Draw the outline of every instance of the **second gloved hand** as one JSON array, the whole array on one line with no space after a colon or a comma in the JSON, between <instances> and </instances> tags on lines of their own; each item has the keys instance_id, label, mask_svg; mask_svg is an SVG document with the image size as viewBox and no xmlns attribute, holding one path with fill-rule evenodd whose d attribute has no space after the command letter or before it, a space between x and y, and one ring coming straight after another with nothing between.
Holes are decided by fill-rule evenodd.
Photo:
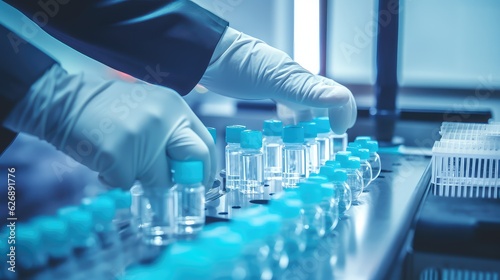
<instances>
[{"instance_id":1,"label":"second gloved hand","mask_svg":"<svg viewBox=\"0 0 500 280\"><path fill-rule=\"evenodd\" d=\"M272 99L281 104L277 109L287 108L293 116L294 121L302 121L301 116L312 115L311 108L327 109L330 117L332 130L337 133L343 133L348 128L353 126L356 119L356 105L350 91L345 87L329 79L311 73L292 60L286 53L274 48L259 40L228 27L216 48L210 64L200 82L203 86L212 91L226 96L244 99Z\"/></svg>"},{"instance_id":2,"label":"second gloved hand","mask_svg":"<svg viewBox=\"0 0 500 280\"><path fill-rule=\"evenodd\" d=\"M13 110L4 122L5 126L15 131L33 134L50 143L79 162L98 172L101 181L112 187L130 188L135 180L139 180L147 193L170 186L171 182L168 158L176 160L201 160L204 165L204 182L207 187L211 186L216 172L215 159L215 146L209 132L180 96L174 91L143 83L128 83L120 81L104 81L98 78L89 78L82 75L69 75L56 64L36 82L24 98Z\"/></svg>"}]
</instances>

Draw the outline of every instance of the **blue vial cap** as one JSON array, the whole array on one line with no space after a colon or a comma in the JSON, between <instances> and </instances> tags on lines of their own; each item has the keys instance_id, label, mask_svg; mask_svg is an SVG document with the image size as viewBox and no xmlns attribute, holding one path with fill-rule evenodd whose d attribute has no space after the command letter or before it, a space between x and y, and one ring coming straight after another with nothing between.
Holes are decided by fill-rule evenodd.
<instances>
[{"instance_id":1,"label":"blue vial cap","mask_svg":"<svg viewBox=\"0 0 500 280\"><path fill-rule=\"evenodd\" d=\"M83 209L87 211L91 214L93 222L98 225L106 227L111 223L115 215L116 209L114 200L109 197L104 196L100 196L91 200L88 204L84 205Z\"/></svg>"},{"instance_id":2,"label":"blue vial cap","mask_svg":"<svg viewBox=\"0 0 500 280\"><path fill-rule=\"evenodd\" d=\"M199 237L200 245L202 247L210 253L212 257L218 260L222 259L227 260L235 260L239 258L243 248L243 240L241 235L231 230L229 226L215 223L204 228Z\"/></svg>"},{"instance_id":3,"label":"blue vial cap","mask_svg":"<svg viewBox=\"0 0 500 280\"><path fill-rule=\"evenodd\" d=\"M307 179L307 181L315 182L320 183L328 183L329 181L327 177L325 176L319 175L321 174L317 174L312 176L310 175Z\"/></svg>"},{"instance_id":4,"label":"blue vial cap","mask_svg":"<svg viewBox=\"0 0 500 280\"><path fill-rule=\"evenodd\" d=\"M37 220L35 225L39 230L41 235L42 245L44 249L51 257L60 258L68 257L70 255L71 251L68 228L66 223L59 219L52 217L45 217L42 219Z\"/></svg>"},{"instance_id":5,"label":"blue vial cap","mask_svg":"<svg viewBox=\"0 0 500 280\"><path fill-rule=\"evenodd\" d=\"M333 160L328 160L325 162L325 166L330 166L334 168L341 168L341 166L340 162Z\"/></svg>"},{"instance_id":6,"label":"blue vial cap","mask_svg":"<svg viewBox=\"0 0 500 280\"><path fill-rule=\"evenodd\" d=\"M378 151L379 147L378 142L376 141L367 141L364 148L365 148L369 149L370 153L373 153Z\"/></svg>"},{"instance_id":7,"label":"blue vial cap","mask_svg":"<svg viewBox=\"0 0 500 280\"><path fill-rule=\"evenodd\" d=\"M361 148L362 146L361 142L349 142L348 144L348 148L349 147Z\"/></svg>"},{"instance_id":8,"label":"blue vial cap","mask_svg":"<svg viewBox=\"0 0 500 280\"><path fill-rule=\"evenodd\" d=\"M303 206L303 204L298 195L297 192L292 192L295 194L293 195L287 195L293 193L291 192L287 192L279 199L275 199L271 200L269 207L269 212L279 215L285 219L298 219L301 214L300 212Z\"/></svg>"},{"instance_id":9,"label":"blue vial cap","mask_svg":"<svg viewBox=\"0 0 500 280\"><path fill-rule=\"evenodd\" d=\"M322 184L321 186L321 190L322 196L323 198L328 197L332 197L336 196L336 191L333 185L334 184Z\"/></svg>"},{"instance_id":10,"label":"blue vial cap","mask_svg":"<svg viewBox=\"0 0 500 280\"><path fill-rule=\"evenodd\" d=\"M193 242L189 244L182 244L188 242L177 242L172 245L167 253L167 257L165 261L165 266L172 269L170 269L172 273L168 279L180 280L181 279L187 279L191 280L198 279L204 279L211 274L215 260L212 260L198 243Z\"/></svg>"},{"instance_id":11,"label":"blue vial cap","mask_svg":"<svg viewBox=\"0 0 500 280\"><path fill-rule=\"evenodd\" d=\"M298 192L300 197L304 204L308 205L313 204L318 204L322 201L322 196L321 183L317 182L307 181L303 182L298 183Z\"/></svg>"},{"instance_id":12,"label":"blue vial cap","mask_svg":"<svg viewBox=\"0 0 500 280\"><path fill-rule=\"evenodd\" d=\"M283 126L282 122L279 120L265 120L263 124L263 135L268 136L282 136Z\"/></svg>"},{"instance_id":13,"label":"blue vial cap","mask_svg":"<svg viewBox=\"0 0 500 280\"><path fill-rule=\"evenodd\" d=\"M213 127L207 127L207 129L211 135L214 142L215 144L216 142L216 129Z\"/></svg>"},{"instance_id":14,"label":"blue vial cap","mask_svg":"<svg viewBox=\"0 0 500 280\"><path fill-rule=\"evenodd\" d=\"M336 169L335 167L326 165L321 167L320 168L320 174L324 176L330 181L334 180L333 179L333 175Z\"/></svg>"},{"instance_id":15,"label":"blue vial cap","mask_svg":"<svg viewBox=\"0 0 500 280\"><path fill-rule=\"evenodd\" d=\"M265 233L269 236L273 236L278 235L281 229L282 223L282 218L281 216L276 214L269 213L259 218L264 221L264 229Z\"/></svg>"},{"instance_id":16,"label":"blue vial cap","mask_svg":"<svg viewBox=\"0 0 500 280\"><path fill-rule=\"evenodd\" d=\"M352 156L348 158L348 159L345 163L345 168L352 169L359 169L360 167L360 159L361 158Z\"/></svg>"},{"instance_id":17,"label":"blue vial cap","mask_svg":"<svg viewBox=\"0 0 500 280\"><path fill-rule=\"evenodd\" d=\"M304 138L316 138L317 136L318 130L317 132L317 127L316 123L312 122L299 122L298 125L302 126L304 129Z\"/></svg>"},{"instance_id":18,"label":"blue vial cap","mask_svg":"<svg viewBox=\"0 0 500 280\"><path fill-rule=\"evenodd\" d=\"M24 258L29 259L42 250L41 235L35 226L23 224L18 224L16 227L16 241L15 246L20 255L20 261L23 261ZM2 240L2 243L6 243L5 240Z\"/></svg>"},{"instance_id":19,"label":"blue vial cap","mask_svg":"<svg viewBox=\"0 0 500 280\"><path fill-rule=\"evenodd\" d=\"M348 151L352 153L352 154L356 154L357 152L360 147L358 147L348 146L346 149L346 151Z\"/></svg>"},{"instance_id":20,"label":"blue vial cap","mask_svg":"<svg viewBox=\"0 0 500 280\"><path fill-rule=\"evenodd\" d=\"M64 217L71 213L79 210L80 208L77 206L65 206L67 207L63 207L57 210L57 216L63 219L64 219Z\"/></svg>"},{"instance_id":21,"label":"blue vial cap","mask_svg":"<svg viewBox=\"0 0 500 280\"><path fill-rule=\"evenodd\" d=\"M172 161L173 178L176 184L190 184L201 183L203 180L203 161Z\"/></svg>"},{"instance_id":22,"label":"blue vial cap","mask_svg":"<svg viewBox=\"0 0 500 280\"><path fill-rule=\"evenodd\" d=\"M131 207L132 200L131 198L131 194L129 191L125 191L118 189L113 189L109 191L102 195L107 196L113 199L115 203L116 209L127 209Z\"/></svg>"},{"instance_id":23,"label":"blue vial cap","mask_svg":"<svg viewBox=\"0 0 500 280\"><path fill-rule=\"evenodd\" d=\"M317 127L317 132L320 133L329 133L331 129L330 124L329 118L327 117L317 117L319 118L315 118L314 121L316 123Z\"/></svg>"},{"instance_id":24,"label":"blue vial cap","mask_svg":"<svg viewBox=\"0 0 500 280\"><path fill-rule=\"evenodd\" d=\"M364 145L367 141L371 141L372 140L371 137L367 136L358 136L357 138L356 136L355 143L359 143L360 145Z\"/></svg>"},{"instance_id":25,"label":"blue vial cap","mask_svg":"<svg viewBox=\"0 0 500 280\"><path fill-rule=\"evenodd\" d=\"M360 158L360 160L368 160L370 156L370 152L369 149L361 148L359 149L358 149L356 153L354 155Z\"/></svg>"},{"instance_id":26,"label":"blue vial cap","mask_svg":"<svg viewBox=\"0 0 500 280\"><path fill-rule=\"evenodd\" d=\"M242 131L246 129L246 126L240 125L232 125L226 127L226 143L240 143L240 136Z\"/></svg>"},{"instance_id":27,"label":"blue vial cap","mask_svg":"<svg viewBox=\"0 0 500 280\"><path fill-rule=\"evenodd\" d=\"M245 130L241 132L241 148L246 149L260 149L262 146L262 133L261 131L251 130Z\"/></svg>"},{"instance_id":28,"label":"blue vial cap","mask_svg":"<svg viewBox=\"0 0 500 280\"><path fill-rule=\"evenodd\" d=\"M93 228L93 223L92 215L87 211L80 210L69 213L64 219L68 226L68 231L72 240L74 245L81 246L85 246L90 244L86 244L88 237L92 234Z\"/></svg>"},{"instance_id":29,"label":"blue vial cap","mask_svg":"<svg viewBox=\"0 0 500 280\"><path fill-rule=\"evenodd\" d=\"M340 151L336 153L335 156L336 161L338 161L343 167L344 162L347 161L350 156L352 156L352 153L349 151Z\"/></svg>"},{"instance_id":30,"label":"blue vial cap","mask_svg":"<svg viewBox=\"0 0 500 280\"><path fill-rule=\"evenodd\" d=\"M345 170L341 169L336 169L334 172L333 177L333 181L336 182L345 182L347 179L347 174Z\"/></svg>"},{"instance_id":31,"label":"blue vial cap","mask_svg":"<svg viewBox=\"0 0 500 280\"><path fill-rule=\"evenodd\" d=\"M303 127L291 125L292 126L288 126L284 127L283 132L283 142L286 143L303 143L304 141L304 131Z\"/></svg>"}]
</instances>

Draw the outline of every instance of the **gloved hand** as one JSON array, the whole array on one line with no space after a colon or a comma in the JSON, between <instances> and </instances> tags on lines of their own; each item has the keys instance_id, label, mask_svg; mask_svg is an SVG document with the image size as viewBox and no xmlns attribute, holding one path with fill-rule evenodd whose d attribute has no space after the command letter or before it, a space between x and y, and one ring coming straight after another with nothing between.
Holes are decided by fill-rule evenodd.
<instances>
[{"instance_id":1,"label":"gloved hand","mask_svg":"<svg viewBox=\"0 0 500 280\"><path fill-rule=\"evenodd\" d=\"M89 78L82 75L69 75L56 64L36 82L24 98L13 110L4 122L5 126L15 131L33 134L50 143L79 162L98 172L102 182L113 187L130 188L135 180L140 180L146 193L171 186L169 162L168 158L175 160L202 160L204 165L204 181L206 188L210 187L216 173L215 145L209 132L180 96L174 91L143 83L128 83L120 81L104 81L98 78Z\"/></svg>"},{"instance_id":2,"label":"gloved hand","mask_svg":"<svg viewBox=\"0 0 500 280\"><path fill-rule=\"evenodd\" d=\"M310 108L328 109L332 130L336 133L342 134L348 128L353 126L356 119L356 105L350 91L345 87L329 79L311 73L292 60L287 54L268 45L261 41L228 27L215 50L209 66L199 83L211 91L227 96L242 99L264 99L269 98L278 102L278 114L284 117L288 114L296 121L306 120L306 115L314 115ZM324 115L327 110L319 110L320 115Z\"/></svg>"}]
</instances>

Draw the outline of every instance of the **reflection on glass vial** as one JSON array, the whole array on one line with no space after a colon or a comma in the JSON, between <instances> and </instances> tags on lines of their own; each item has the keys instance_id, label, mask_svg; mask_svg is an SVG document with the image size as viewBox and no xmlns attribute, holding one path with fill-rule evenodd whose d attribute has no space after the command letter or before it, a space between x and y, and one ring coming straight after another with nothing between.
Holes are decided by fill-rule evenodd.
<instances>
[{"instance_id":1,"label":"reflection on glass vial","mask_svg":"<svg viewBox=\"0 0 500 280\"><path fill-rule=\"evenodd\" d=\"M235 189L239 188L240 176L240 168L241 170L240 161L241 151L240 140L241 142L240 136L241 132L247 128L241 125L232 125L226 127L226 142L227 144L225 148L225 159L226 181L226 188L231 189Z\"/></svg>"},{"instance_id":2,"label":"reflection on glass vial","mask_svg":"<svg viewBox=\"0 0 500 280\"><path fill-rule=\"evenodd\" d=\"M264 163L264 180L281 180L282 164L282 148L283 144L282 137L282 130L283 132L282 122L278 120L265 120L263 126L263 140L262 147L263 145Z\"/></svg>"},{"instance_id":3,"label":"reflection on glass vial","mask_svg":"<svg viewBox=\"0 0 500 280\"><path fill-rule=\"evenodd\" d=\"M205 188L202 183L203 179L203 163L200 161L174 161L172 165L173 167L173 177L175 184L172 190L174 198L174 210L175 232L178 236L183 237L198 233L202 229L205 222Z\"/></svg>"},{"instance_id":4,"label":"reflection on glass vial","mask_svg":"<svg viewBox=\"0 0 500 280\"><path fill-rule=\"evenodd\" d=\"M304 129L300 126L288 126L284 128L283 135L283 139L284 145L282 150L283 152L283 162L282 183L284 188L296 187L296 184L305 179L307 171L306 154L306 148L304 144Z\"/></svg>"},{"instance_id":5,"label":"reflection on glass vial","mask_svg":"<svg viewBox=\"0 0 500 280\"><path fill-rule=\"evenodd\" d=\"M264 157L261 149L262 147L262 132L258 131L246 130L241 133L241 149L242 147L241 158L240 187L240 191L247 194L263 193L264 191L263 187L264 181Z\"/></svg>"}]
</instances>

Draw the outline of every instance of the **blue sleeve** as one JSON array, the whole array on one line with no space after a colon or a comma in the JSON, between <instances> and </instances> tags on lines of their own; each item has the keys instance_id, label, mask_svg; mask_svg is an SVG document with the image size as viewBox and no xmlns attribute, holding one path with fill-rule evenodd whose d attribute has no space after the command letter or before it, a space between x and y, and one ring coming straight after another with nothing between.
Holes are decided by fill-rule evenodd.
<instances>
[{"instance_id":1,"label":"blue sleeve","mask_svg":"<svg viewBox=\"0 0 500 280\"><path fill-rule=\"evenodd\" d=\"M0 24L0 123L4 122L3 121L17 103L25 96L32 84L36 82L56 61L21 38L15 33ZM10 131L0 126L0 155L15 137L16 133Z\"/></svg>"},{"instance_id":2,"label":"blue sleeve","mask_svg":"<svg viewBox=\"0 0 500 280\"><path fill-rule=\"evenodd\" d=\"M192 2L187 0L172 1L168 0L5 0L11 5L21 11L51 35L80 52L111 67L147 82L172 88L182 95L187 94L200 80L208 65L214 50L228 23Z\"/></svg>"}]
</instances>

